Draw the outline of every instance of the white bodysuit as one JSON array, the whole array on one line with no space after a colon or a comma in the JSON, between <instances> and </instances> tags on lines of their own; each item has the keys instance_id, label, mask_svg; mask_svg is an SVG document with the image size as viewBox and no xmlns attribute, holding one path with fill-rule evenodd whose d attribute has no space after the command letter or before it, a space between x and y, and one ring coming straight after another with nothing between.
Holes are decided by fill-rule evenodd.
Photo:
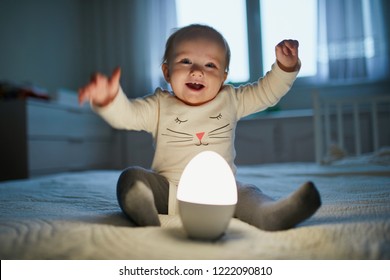
<instances>
[{"instance_id":1,"label":"white bodysuit","mask_svg":"<svg viewBox=\"0 0 390 280\"><path fill-rule=\"evenodd\" d=\"M296 78L298 72L285 72L275 63L267 74L257 82L236 88L226 84L213 100L199 106L191 106L184 103L175 97L173 93L158 88L152 95L129 100L121 89L115 99L108 105L102 108L94 107L95 111L99 114L112 126L119 129L134 130L141 130L151 133L154 139L155 153L152 166L153 170L167 178L171 185L177 186L182 172L187 163L200 152L206 150L212 150L223 156L235 173L236 168L234 164L235 152L234 143L236 124L242 118L251 114L265 109L276 104L288 91Z\"/></svg>"}]
</instances>

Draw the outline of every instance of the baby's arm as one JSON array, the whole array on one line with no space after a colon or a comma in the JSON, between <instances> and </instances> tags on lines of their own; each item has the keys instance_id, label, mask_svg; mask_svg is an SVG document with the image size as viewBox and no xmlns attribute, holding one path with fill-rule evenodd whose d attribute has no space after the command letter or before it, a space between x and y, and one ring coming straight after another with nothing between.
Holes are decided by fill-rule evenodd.
<instances>
[{"instance_id":1,"label":"baby's arm","mask_svg":"<svg viewBox=\"0 0 390 280\"><path fill-rule=\"evenodd\" d=\"M88 84L79 90L79 103L82 104L87 101L89 101L94 105L100 107L104 107L110 103L114 100L118 93L119 87L119 83L121 72L120 68L116 68L113 72L111 77L108 77L102 74L98 73L93 76Z\"/></svg>"},{"instance_id":2,"label":"baby's arm","mask_svg":"<svg viewBox=\"0 0 390 280\"><path fill-rule=\"evenodd\" d=\"M292 40L284 40L275 47L277 62L272 65L272 71L267 72L265 76L260 78L257 83L253 83L236 88L235 91L239 109L237 113L238 118L241 118L275 105L290 89L294 82L300 69L300 61L298 55L298 41Z\"/></svg>"},{"instance_id":3,"label":"baby's arm","mask_svg":"<svg viewBox=\"0 0 390 280\"><path fill-rule=\"evenodd\" d=\"M299 65L299 61L298 52L299 42L295 40L283 40L275 47L275 51L278 65L283 71L288 72L293 72L298 70Z\"/></svg>"}]
</instances>

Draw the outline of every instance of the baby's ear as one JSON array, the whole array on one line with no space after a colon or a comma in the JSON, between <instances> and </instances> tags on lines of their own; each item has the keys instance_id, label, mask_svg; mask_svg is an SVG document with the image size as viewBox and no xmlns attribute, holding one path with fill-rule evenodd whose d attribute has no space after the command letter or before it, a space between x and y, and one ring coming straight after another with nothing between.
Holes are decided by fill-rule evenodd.
<instances>
[{"instance_id":1,"label":"baby's ear","mask_svg":"<svg viewBox=\"0 0 390 280\"><path fill-rule=\"evenodd\" d=\"M170 83L169 67L167 63L163 63L161 67L162 69L163 74L166 81L166 82Z\"/></svg>"},{"instance_id":2,"label":"baby's ear","mask_svg":"<svg viewBox=\"0 0 390 280\"><path fill-rule=\"evenodd\" d=\"M228 71L225 71L224 76L224 81L222 82L225 82L228 76Z\"/></svg>"}]
</instances>

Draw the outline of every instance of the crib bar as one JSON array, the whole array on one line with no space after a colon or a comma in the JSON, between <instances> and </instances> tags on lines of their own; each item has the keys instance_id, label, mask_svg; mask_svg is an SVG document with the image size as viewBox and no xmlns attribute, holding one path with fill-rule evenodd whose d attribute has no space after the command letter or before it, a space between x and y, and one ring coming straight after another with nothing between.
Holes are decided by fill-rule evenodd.
<instances>
[{"instance_id":1,"label":"crib bar","mask_svg":"<svg viewBox=\"0 0 390 280\"><path fill-rule=\"evenodd\" d=\"M343 120L342 107L342 103L338 101L336 106L337 108L337 122L338 140L338 144L341 149L345 148L344 147L344 141Z\"/></svg>"},{"instance_id":2,"label":"crib bar","mask_svg":"<svg viewBox=\"0 0 390 280\"><path fill-rule=\"evenodd\" d=\"M316 163L321 165L321 161L323 156L323 145L322 124L322 119L321 121L322 116L321 103L320 105L319 93L316 91L314 91L312 96L313 96L314 117L314 121L315 141L316 145L315 146L315 155Z\"/></svg>"},{"instance_id":3,"label":"crib bar","mask_svg":"<svg viewBox=\"0 0 390 280\"><path fill-rule=\"evenodd\" d=\"M327 163L328 157L324 157L333 142L336 141L339 148L352 155L358 156L364 153L371 153L379 150L380 145L389 145L388 131L384 130L384 119L390 117L390 94L374 95L338 96L325 94L321 95L319 91L314 91L314 101L315 133L316 163ZM352 119L352 131L344 126L348 124Z\"/></svg>"},{"instance_id":4,"label":"crib bar","mask_svg":"<svg viewBox=\"0 0 390 280\"><path fill-rule=\"evenodd\" d=\"M325 132L325 147L329 147L331 144L331 134L330 117L330 106L328 102L327 101L324 105L324 114Z\"/></svg>"},{"instance_id":5,"label":"crib bar","mask_svg":"<svg viewBox=\"0 0 390 280\"><path fill-rule=\"evenodd\" d=\"M372 108L371 112L372 118L373 139L374 152L375 151L377 151L379 147L378 127L377 108L377 101L373 100L371 104Z\"/></svg>"},{"instance_id":6,"label":"crib bar","mask_svg":"<svg viewBox=\"0 0 390 280\"><path fill-rule=\"evenodd\" d=\"M361 135L360 128L359 109L359 104L358 102L354 102L353 108L354 108L353 118L354 120L354 125L355 143L355 154L358 155L356 156L361 155Z\"/></svg>"}]
</instances>

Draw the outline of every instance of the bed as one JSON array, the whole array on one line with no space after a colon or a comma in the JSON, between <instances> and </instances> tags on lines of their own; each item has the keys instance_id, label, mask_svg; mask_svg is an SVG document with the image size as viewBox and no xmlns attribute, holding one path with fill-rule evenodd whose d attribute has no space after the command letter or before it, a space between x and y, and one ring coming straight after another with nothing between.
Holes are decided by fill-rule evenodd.
<instances>
[{"instance_id":1,"label":"bed","mask_svg":"<svg viewBox=\"0 0 390 280\"><path fill-rule=\"evenodd\" d=\"M323 205L313 217L290 230L274 232L262 231L236 219L232 220L225 235L217 241L207 242L187 239L178 216L170 215L160 215L162 227L136 227L123 216L116 202L115 193L115 184L120 171L116 170L99 170L51 175L29 179L1 182L0 187L0 258L4 260L11 259L195 259L390 259L390 166L383 163L390 156L386 154L377 162L360 161L328 165L320 165L312 163L299 163L239 166L237 175L239 180L256 184L265 192L276 198L285 196L307 180L315 182L322 196Z\"/></svg>"}]
</instances>

